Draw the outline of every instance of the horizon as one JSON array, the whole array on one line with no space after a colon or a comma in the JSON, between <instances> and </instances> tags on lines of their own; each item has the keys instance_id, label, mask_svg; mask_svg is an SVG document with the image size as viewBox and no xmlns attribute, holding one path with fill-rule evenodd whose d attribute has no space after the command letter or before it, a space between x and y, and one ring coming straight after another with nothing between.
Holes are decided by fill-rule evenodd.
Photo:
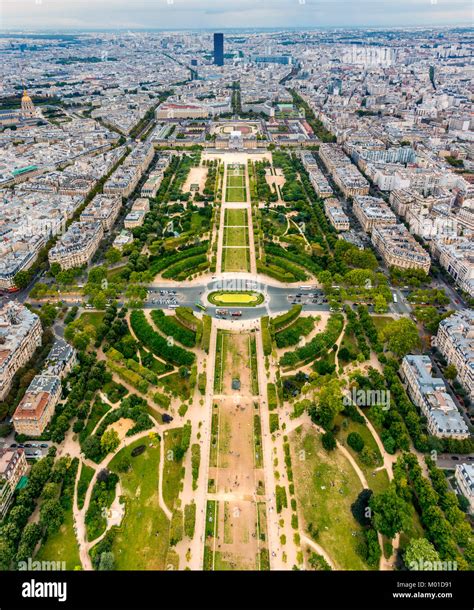
<instances>
[{"instance_id":1,"label":"horizon","mask_svg":"<svg viewBox=\"0 0 474 610\"><path fill-rule=\"evenodd\" d=\"M63 4L57 0L5 0L0 9L0 31L113 31L211 31L217 29L226 31L253 30L314 30L339 28L348 29L377 29L443 27L461 27L472 28L474 24L472 3L467 0L402 0L396 4L388 0L362 0L356 3L348 0L241 0L237 3L218 0L201 0L198 7L196 0L139 0L133 4L133 18L130 17L130 4L124 0L96 0L93 5L84 0L73 0L68 3L66 12Z\"/></svg>"}]
</instances>

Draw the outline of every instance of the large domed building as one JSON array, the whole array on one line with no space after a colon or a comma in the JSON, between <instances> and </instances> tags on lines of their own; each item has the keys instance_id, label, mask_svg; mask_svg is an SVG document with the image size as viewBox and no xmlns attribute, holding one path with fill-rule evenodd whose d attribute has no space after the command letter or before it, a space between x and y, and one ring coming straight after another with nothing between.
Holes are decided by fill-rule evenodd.
<instances>
[{"instance_id":1,"label":"large domed building","mask_svg":"<svg viewBox=\"0 0 474 610\"><path fill-rule=\"evenodd\" d=\"M37 113L33 103L25 88L21 101L21 114L22 118L35 118L37 115Z\"/></svg>"}]
</instances>

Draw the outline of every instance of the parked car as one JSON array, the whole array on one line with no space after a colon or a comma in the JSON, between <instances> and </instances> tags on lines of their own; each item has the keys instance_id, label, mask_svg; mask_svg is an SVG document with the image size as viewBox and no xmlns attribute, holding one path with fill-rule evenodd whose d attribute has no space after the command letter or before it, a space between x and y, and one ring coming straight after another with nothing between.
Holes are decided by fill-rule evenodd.
<instances>
[{"instance_id":1,"label":"parked car","mask_svg":"<svg viewBox=\"0 0 474 610\"><path fill-rule=\"evenodd\" d=\"M48 448L48 445L43 443L44 444L40 444L40 447L43 448Z\"/></svg>"}]
</instances>

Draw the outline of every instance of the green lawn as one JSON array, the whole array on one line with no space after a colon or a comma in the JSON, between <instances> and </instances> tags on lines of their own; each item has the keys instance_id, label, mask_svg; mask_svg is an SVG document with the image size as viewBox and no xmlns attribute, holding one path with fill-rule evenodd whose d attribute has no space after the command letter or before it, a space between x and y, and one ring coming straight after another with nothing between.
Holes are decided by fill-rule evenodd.
<instances>
[{"instance_id":1,"label":"green lawn","mask_svg":"<svg viewBox=\"0 0 474 610\"><path fill-rule=\"evenodd\" d=\"M79 554L79 548L76 539L73 527L73 517L72 508L66 512L64 521L58 532L49 536L45 542L43 543L34 559L41 561L53 561L66 562L66 570L74 570L77 566L81 566Z\"/></svg>"},{"instance_id":2,"label":"green lawn","mask_svg":"<svg viewBox=\"0 0 474 610\"><path fill-rule=\"evenodd\" d=\"M226 190L226 202L245 202L247 199L246 191L245 187L228 187Z\"/></svg>"},{"instance_id":3,"label":"green lawn","mask_svg":"<svg viewBox=\"0 0 474 610\"><path fill-rule=\"evenodd\" d=\"M248 229L245 227L226 227L224 234L224 246L248 246Z\"/></svg>"},{"instance_id":4,"label":"green lawn","mask_svg":"<svg viewBox=\"0 0 474 610\"><path fill-rule=\"evenodd\" d=\"M122 495L126 500L126 513L120 526L113 544L113 550L115 557L117 570L163 570L166 566L166 560L169 544L169 521L159 505L158 496L158 482L160 455L159 442L151 448L147 437L136 441L128 447L121 450L108 465L110 470L117 472L117 464L124 454L129 455L135 446L146 444L146 451L137 457L131 458L132 468L126 473L119 473L122 490Z\"/></svg>"},{"instance_id":5,"label":"green lawn","mask_svg":"<svg viewBox=\"0 0 474 610\"><path fill-rule=\"evenodd\" d=\"M92 467L90 467L83 463L79 480L78 484L77 503L79 509L82 509L87 491L87 490L92 479L95 471Z\"/></svg>"},{"instance_id":6,"label":"green lawn","mask_svg":"<svg viewBox=\"0 0 474 610\"><path fill-rule=\"evenodd\" d=\"M340 416L336 420L336 424L339 428L337 439L344 445L354 458L363 472L371 489L375 492L383 491L388 485L388 476L386 471L382 471L374 472L377 468L383 465L383 461L382 456L375 440L367 426ZM359 434L364 441L365 445L376 455L376 459L373 465L365 465L360 458L360 454L351 448L347 443L347 437L351 432L355 432Z\"/></svg>"},{"instance_id":7,"label":"green lawn","mask_svg":"<svg viewBox=\"0 0 474 610\"><path fill-rule=\"evenodd\" d=\"M327 453L322 447L319 434L309 428L300 427L290 435L295 488L299 509L299 515L305 530L309 534L310 523L319 533L317 541L326 550L339 568L347 570L366 570L367 566L356 550L362 539L362 529L353 517L350 508L362 488L359 478L345 457L337 450Z\"/></svg>"},{"instance_id":8,"label":"green lawn","mask_svg":"<svg viewBox=\"0 0 474 610\"><path fill-rule=\"evenodd\" d=\"M245 272L250 271L250 253L249 248L223 248L223 262L222 269L224 272L235 271L240 271Z\"/></svg>"},{"instance_id":9,"label":"green lawn","mask_svg":"<svg viewBox=\"0 0 474 610\"><path fill-rule=\"evenodd\" d=\"M389 316L376 316L372 315L371 317L374 324L377 330L378 331L382 330L388 323L394 321L392 320L394 319Z\"/></svg>"},{"instance_id":10,"label":"green lawn","mask_svg":"<svg viewBox=\"0 0 474 610\"><path fill-rule=\"evenodd\" d=\"M182 460L176 460L175 455L175 449L180 443L182 435L182 428L177 428L165 432L164 436L165 448L165 461L163 477L163 498L169 510L173 510L176 500L179 494L181 482L184 474L184 470Z\"/></svg>"},{"instance_id":11,"label":"green lawn","mask_svg":"<svg viewBox=\"0 0 474 610\"><path fill-rule=\"evenodd\" d=\"M105 312L83 312L79 319L84 327L88 325L92 325L96 329L102 321L105 314Z\"/></svg>"},{"instance_id":12,"label":"green lawn","mask_svg":"<svg viewBox=\"0 0 474 610\"><path fill-rule=\"evenodd\" d=\"M225 212L225 226L240 226L244 225L247 226L248 222L247 210L242 208L243 209L227 209Z\"/></svg>"},{"instance_id":13,"label":"green lawn","mask_svg":"<svg viewBox=\"0 0 474 610\"><path fill-rule=\"evenodd\" d=\"M227 178L227 186L230 187L243 187L245 184L245 175L228 175Z\"/></svg>"}]
</instances>

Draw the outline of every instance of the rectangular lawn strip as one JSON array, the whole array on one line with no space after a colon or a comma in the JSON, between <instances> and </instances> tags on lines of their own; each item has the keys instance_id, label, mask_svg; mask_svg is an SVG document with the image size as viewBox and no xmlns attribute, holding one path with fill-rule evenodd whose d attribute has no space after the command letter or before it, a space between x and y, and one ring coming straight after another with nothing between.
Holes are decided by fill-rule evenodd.
<instances>
[{"instance_id":1,"label":"rectangular lawn strip","mask_svg":"<svg viewBox=\"0 0 474 610\"><path fill-rule=\"evenodd\" d=\"M79 509L83 508L85 497L90 483L93 477L95 470L85 464L82 465L81 474L78 482L77 493L77 504Z\"/></svg>"},{"instance_id":2,"label":"rectangular lawn strip","mask_svg":"<svg viewBox=\"0 0 474 610\"><path fill-rule=\"evenodd\" d=\"M118 530L113 545L113 549L117 570L164 570L166 566L166 560L169 544L169 533L170 523L159 505L158 492L158 485L160 454L159 443L155 441L154 446L150 447L148 437L136 441L119 452L109 464L109 469L117 472L117 466L124 456L131 456L132 450L140 445L145 445L146 449L143 453L135 457L131 457L132 466L127 473L119 473L123 496L126 502L126 513Z\"/></svg>"},{"instance_id":3,"label":"rectangular lawn strip","mask_svg":"<svg viewBox=\"0 0 474 610\"><path fill-rule=\"evenodd\" d=\"M246 202L247 199L246 190L244 187L227 187L226 192L226 201L229 202L238 202L236 203Z\"/></svg>"},{"instance_id":4,"label":"rectangular lawn strip","mask_svg":"<svg viewBox=\"0 0 474 610\"><path fill-rule=\"evenodd\" d=\"M250 336L249 343L250 341L249 347L250 359L251 375L252 393L255 397L259 395L258 370L257 356L256 347L256 339L254 333Z\"/></svg>"},{"instance_id":5,"label":"rectangular lawn strip","mask_svg":"<svg viewBox=\"0 0 474 610\"><path fill-rule=\"evenodd\" d=\"M213 409L211 425L211 437L210 452L210 456L209 467L217 467L217 447L218 443L219 423L219 411L217 405L214 405Z\"/></svg>"},{"instance_id":6,"label":"rectangular lawn strip","mask_svg":"<svg viewBox=\"0 0 474 610\"><path fill-rule=\"evenodd\" d=\"M245 272L250 271L249 258L249 248L234 248L230 247L228 248L223 248L223 271L240 271Z\"/></svg>"},{"instance_id":7,"label":"rectangular lawn strip","mask_svg":"<svg viewBox=\"0 0 474 610\"><path fill-rule=\"evenodd\" d=\"M255 468L263 468L263 452L262 443L261 424L261 420L260 415L254 413L254 450Z\"/></svg>"},{"instance_id":8,"label":"rectangular lawn strip","mask_svg":"<svg viewBox=\"0 0 474 610\"><path fill-rule=\"evenodd\" d=\"M214 393L218 394L222 394L226 355L227 341L228 343L227 335L224 331L218 330L217 334L216 343L215 371L214 378Z\"/></svg>"},{"instance_id":9,"label":"rectangular lawn strip","mask_svg":"<svg viewBox=\"0 0 474 610\"><path fill-rule=\"evenodd\" d=\"M247 226L248 223L247 210L243 208L239 209L226 209L225 214L225 226Z\"/></svg>"},{"instance_id":10,"label":"rectangular lawn strip","mask_svg":"<svg viewBox=\"0 0 474 610\"><path fill-rule=\"evenodd\" d=\"M248 229L245 227L226 227L224 237L224 246L228 247L231 246L248 246Z\"/></svg>"},{"instance_id":11,"label":"rectangular lawn strip","mask_svg":"<svg viewBox=\"0 0 474 610\"><path fill-rule=\"evenodd\" d=\"M75 535L73 522L72 505L71 508L65 511L64 520L59 530L55 533L49 536L42 545L34 559L40 561L52 561L65 562L67 570L73 570L81 566L79 554L79 549Z\"/></svg>"},{"instance_id":12,"label":"rectangular lawn strip","mask_svg":"<svg viewBox=\"0 0 474 610\"><path fill-rule=\"evenodd\" d=\"M310 535L310 528L319 532L317 541L324 547L340 569L349 570L364 570L369 569L356 550L363 539L362 529L352 515L350 507L362 489L360 480L348 461L337 449L329 454L322 448L319 434L308 428L300 427L291 434L290 439L295 489L299 510L299 516L305 531ZM303 461L300 455L304 455Z\"/></svg>"},{"instance_id":13,"label":"rectangular lawn strip","mask_svg":"<svg viewBox=\"0 0 474 610\"><path fill-rule=\"evenodd\" d=\"M163 473L163 498L168 508L172 511L179 494L181 484L184 474L183 459L176 459L176 449L180 445L182 434L182 428L167 430L164 436L165 448L165 461Z\"/></svg>"}]
</instances>

